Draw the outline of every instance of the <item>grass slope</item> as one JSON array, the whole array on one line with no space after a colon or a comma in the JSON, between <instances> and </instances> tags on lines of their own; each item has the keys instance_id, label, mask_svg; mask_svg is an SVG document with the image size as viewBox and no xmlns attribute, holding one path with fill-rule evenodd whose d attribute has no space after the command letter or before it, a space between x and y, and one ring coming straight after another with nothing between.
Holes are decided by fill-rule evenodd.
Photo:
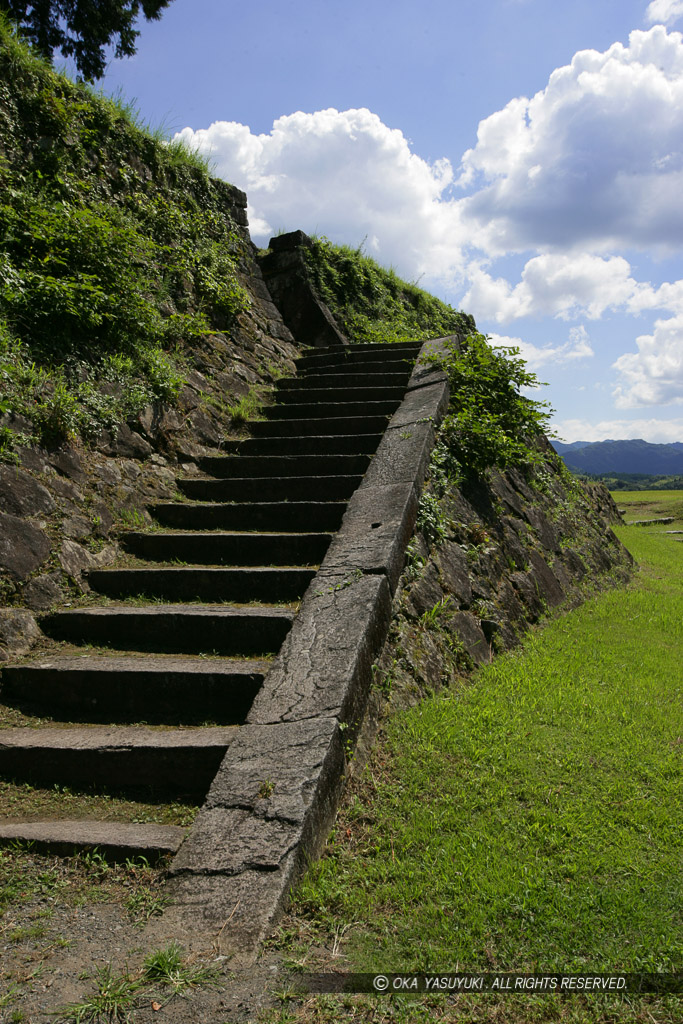
<instances>
[{"instance_id":1,"label":"grass slope","mask_svg":"<svg viewBox=\"0 0 683 1024\"><path fill-rule=\"evenodd\" d=\"M618 531L640 564L639 574L627 588L598 595L574 611L534 632L520 649L479 670L464 690L440 694L388 720L383 748L377 752L328 845L326 857L312 867L296 901L302 926L330 939L345 933L344 951L354 970L580 970L667 971L681 969L683 950L681 923L681 738L683 734L680 657L683 634L683 545L660 530L625 526ZM550 997L514 999L486 1017L488 1002L461 1004L462 1016L443 1002L431 1018L415 1005L389 1020L640 1020L628 1005L576 998L570 1005ZM643 1020L680 1020L680 1004L665 999L643 1011ZM657 499L683 514L677 495L657 495ZM310 1005L302 1010L304 1019L328 1019L319 1006L313 1014Z\"/></svg>"},{"instance_id":2,"label":"grass slope","mask_svg":"<svg viewBox=\"0 0 683 1024\"><path fill-rule=\"evenodd\" d=\"M32 53L0 15L0 385L0 417L9 411L27 419L32 438L48 445L78 433L86 439L132 415L154 400L172 401L182 386L189 347L204 335L228 327L249 302L236 277L242 242L224 213L231 186L213 180L195 155L138 125L133 111L56 72ZM19 427L0 424L0 457L25 440Z\"/></svg>"},{"instance_id":3,"label":"grass slope","mask_svg":"<svg viewBox=\"0 0 683 1024\"><path fill-rule=\"evenodd\" d=\"M392 269L385 269L363 253L362 246L356 249L332 243L324 237L315 237L312 246L303 251L313 284L347 337L354 343L391 343L423 340L460 332L468 334L477 330L472 319L416 286L400 279Z\"/></svg>"}]
</instances>

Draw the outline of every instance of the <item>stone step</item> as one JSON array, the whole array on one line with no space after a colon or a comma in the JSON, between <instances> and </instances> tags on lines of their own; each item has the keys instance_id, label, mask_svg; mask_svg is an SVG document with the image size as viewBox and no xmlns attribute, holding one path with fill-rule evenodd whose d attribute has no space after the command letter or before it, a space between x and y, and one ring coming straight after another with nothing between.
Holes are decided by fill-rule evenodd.
<instances>
[{"instance_id":1,"label":"stone step","mask_svg":"<svg viewBox=\"0 0 683 1024\"><path fill-rule=\"evenodd\" d=\"M0 845L11 845L17 842L31 844L32 849L54 855L71 856L77 851L96 849L112 862L144 856L151 864L166 856L177 852L185 836L185 829L177 826L129 823L83 819L78 820L64 819L57 821L11 821L0 824Z\"/></svg>"},{"instance_id":2,"label":"stone step","mask_svg":"<svg viewBox=\"0 0 683 1024\"><path fill-rule=\"evenodd\" d=\"M249 455L288 455L295 453L300 455L315 454L371 454L375 452L382 437L381 433L288 437L254 437L241 440L228 440L223 443L223 451L230 454Z\"/></svg>"},{"instance_id":3,"label":"stone step","mask_svg":"<svg viewBox=\"0 0 683 1024\"><path fill-rule=\"evenodd\" d=\"M215 478L188 478L178 484L186 495L202 503L160 502L151 511L174 531L130 531L123 539L124 548L151 565L92 570L87 578L93 591L117 599L137 596L165 603L128 603L63 610L40 619L45 634L58 640L111 650L40 658L6 668L0 674L3 701L23 711L81 725L0 730L0 774L44 786L65 785L88 792L101 790L201 802L263 683L270 662L253 658L278 652L297 614L293 606L250 605L246 602L295 602L309 586L343 515L347 500L359 485L392 414L402 400L419 343L389 349L381 345L362 345L351 351L309 351L298 362L300 377L278 383L278 405L264 409L264 419L250 425L251 439L225 442L225 455L200 459L199 468ZM154 859L179 850L185 829L94 821L7 822L0 830L0 842L20 840L57 853L96 847L111 856L143 855ZM175 561L192 563L167 567L153 563ZM128 724L142 719L145 728Z\"/></svg>"},{"instance_id":4,"label":"stone step","mask_svg":"<svg viewBox=\"0 0 683 1024\"><path fill-rule=\"evenodd\" d=\"M370 375L403 373L408 374L412 373L414 361L400 358L392 359L383 359L370 357L353 359L340 356L332 356L320 362L312 361L303 366L297 367L299 373L304 379L310 374L319 374L332 375L348 373Z\"/></svg>"},{"instance_id":5,"label":"stone step","mask_svg":"<svg viewBox=\"0 0 683 1024\"><path fill-rule=\"evenodd\" d=\"M336 435L344 433L349 434L372 434L383 433L388 423L389 416L359 416L316 418L253 421L249 426L251 434L258 437L297 437L303 435Z\"/></svg>"},{"instance_id":6,"label":"stone step","mask_svg":"<svg viewBox=\"0 0 683 1024\"><path fill-rule=\"evenodd\" d=\"M343 373L338 370L323 373L312 373L302 377L282 378L276 383L278 400L283 393L289 390L316 390L350 388L397 388L405 390L412 371L408 371L397 373L378 372L374 374L350 372Z\"/></svg>"},{"instance_id":7,"label":"stone step","mask_svg":"<svg viewBox=\"0 0 683 1024\"><path fill-rule=\"evenodd\" d=\"M132 726L114 727L91 726L70 728L7 728L0 730L0 776L43 786L62 785L132 792L147 790L195 798L203 797L211 784L226 750L238 731L239 726L184 729L152 729Z\"/></svg>"},{"instance_id":8,"label":"stone step","mask_svg":"<svg viewBox=\"0 0 683 1024\"><path fill-rule=\"evenodd\" d=\"M210 502L206 503L158 503L149 507L150 512L158 522L165 526L183 530L286 531L300 532L317 531L335 531L339 528L346 506L346 501L309 502L299 501L222 504Z\"/></svg>"},{"instance_id":9,"label":"stone step","mask_svg":"<svg viewBox=\"0 0 683 1024\"><path fill-rule=\"evenodd\" d=\"M179 561L194 565L270 566L275 565L304 566L318 566L323 559L331 540L331 533L268 533L212 532L208 533L174 532L141 532L131 531L122 536L122 542L126 550L140 558L152 561ZM208 481L219 485L222 481Z\"/></svg>"},{"instance_id":10,"label":"stone step","mask_svg":"<svg viewBox=\"0 0 683 1024\"><path fill-rule=\"evenodd\" d=\"M351 402L364 404L376 401L395 401L400 404L405 394L405 386L394 387L378 385L374 387L336 387L316 388L294 387L284 388L277 393L277 401L290 404Z\"/></svg>"},{"instance_id":11,"label":"stone step","mask_svg":"<svg viewBox=\"0 0 683 1024\"><path fill-rule=\"evenodd\" d=\"M383 342L369 343L353 343L348 346L344 346L343 351L350 350L354 352L375 352L380 351L384 353L388 351L399 351L406 353L417 355L425 342L411 342L390 343L390 349L387 343ZM339 346L334 346L324 347L308 347L303 352L302 358L330 353L334 353L340 351Z\"/></svg>"},{"instance_id":12,"label":"stone step","mask_svg":"<svg viewBox=\"0 0 683 1024\"><path fill-rule=\"evenodd\" d=\"M243 503L250 500L259 501L338 501L348 499L362 482L362 474L347 475L279 477L255 477L222 479L186 478L178 481L178 487L186 495L193 500L222 502L233 501Z\"/></svg>"},{"instance_id":13,"label":"stone step","mask_svg":"<svg viewBox=\"0 0 683 1024\"><path fill-rule=\"evenodd\" d=\"M224 725L240 724L244 721L269 667L268 661L211 658L119 656L91 655L76 657L51 657L3 668L1 674L3 702L24 711L75 722L126 723L144 720L150 724L200 724L209 720Z\"/></svg>"},{"instance_id":14,"label":"stone step","mask_svg":"<svg viewBox=\"0 0 683 1024\"><path fill-rule=\"evenodd\" d=\"M208 456L201 458L198 463L200 469L212 476L222 478L241 478L252 477L265 478L271 476L276 478L306 476L355 475L364 474L370 462L370 456L362 454L350 455L293 455L249 456L244 455Z\"/></svg>"},{"instance_id":15,"label":"stone step","mask_svg":"<svg viewBox=\"0 0 683 1024\"><path fill-rule=\"evenodd\" d=\"M199 568L195 567L175 567L171 568L100 569L90 571L87 576L89 585L97 592L117 599L139 595L171 601L236 602L242 603L258 601L273 603L280 602L292 602L300 599L316 573L315 569L280 567Z\"/></svg>"},{"instance_id":16,"label":"stone step","mask_svg":"<svg viewBox=\"0 0 683 1024\"><path fill-rule=\"evenodd\" d=\"M270 420L318 418L324 417L337 418L348 417L392 415L401 403L400 398L390 400L358 402L345 401L335 402L286 403L268 407L263 410L265 417Z\"/></svg>"},{"instance_id":17,"label":"stone step","mask_svg":"<svg viewBox=\"0 0 683 1024\"><path fill-rule=\"evenodd\" d=\"M397 349L392 352L390 346L386 346L381 349L360 351L350 348L332 350L327 352L299 357L295 362L298 373L305 374L313 368L335 366L366 366L371 369L377 366L386 367L404 364L412 367L417 352L407 351L403 349Z\"/></svg>"},{"instance_id":18,"label":"stone step","mask_svg":"<svg viewBox=\"0 0 683 1024\"><path fill-rule=\"evenodd\" d=\"M150 606L127 606L113 605L56 612L40 619L41 628L52 638L78 644L112 647L116 649L190 654L201 653L225 655L263 655L278 651L292 624L295 612L283 607L243 607L200 605L171 605L155 604Z\"/></svg>"}]
</instances>

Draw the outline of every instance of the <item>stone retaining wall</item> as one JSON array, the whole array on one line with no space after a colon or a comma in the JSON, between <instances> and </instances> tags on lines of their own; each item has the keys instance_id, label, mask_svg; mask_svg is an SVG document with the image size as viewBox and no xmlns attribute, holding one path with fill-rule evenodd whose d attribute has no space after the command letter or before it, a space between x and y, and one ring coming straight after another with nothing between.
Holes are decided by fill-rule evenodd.
<instances>
[{"instance_id":1,"label":"stone retaining wall","mask_svg":"<svg viewBox=\"0 0 683 1024\"><path fill-rule=\"evenodd\" d=\"M628 581L634 562L609 525L622 520L610 494L602 484L571 482L544 437L541 442L549 459L527 477L515 469L491 474L489 481L472 482L450 490L438 503L446 527L444 539L431 540L426 530L417 530L409 546L407 563L394 596L390 636L378 666L378 690L385 704L382 712L376 705L375 714L386 713L386 696L394 706L413 702L423 694L451 684L477 665L518 644L531 625L550 614L575 606L594 590ZM426 494L434 494L428 484Z\"/></svg>"},{"instance_id":2,"label":"stone retaining wall","mask_svg":"<svg viewBox=\"0 0 683 1024\"><path fill-rule=\"evenodd\" d=\"M176 496L176 470L193 473L197 458L220 447L231 426L229 407L255 387L267 398L268 389L279 375L292 373L299 349L266 287L248 233L245 194L227 183L212 181L225 206L225 214L243 238L238 277L250 296L250 307L238 317L229 334L217 333L203 337L192 349L192 364L177 404L148 406L139 416L109 432L104 432L87 451L80 445L50 451L35 447L19 449L17 465L0 464L0 662L27 652L40 636L33 613L61 606L87 590L84 572L112 563L118 554L116 536L119 529L151 522L146 505ZM6 423L30 436L32 422L9 413L0 417L0 426Z\"/></svg>"}]
</instances>

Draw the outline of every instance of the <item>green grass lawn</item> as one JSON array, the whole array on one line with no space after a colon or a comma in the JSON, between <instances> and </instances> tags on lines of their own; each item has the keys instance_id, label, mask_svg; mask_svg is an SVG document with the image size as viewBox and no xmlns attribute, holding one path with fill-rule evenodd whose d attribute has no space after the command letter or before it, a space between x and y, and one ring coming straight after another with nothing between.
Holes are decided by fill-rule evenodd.
<instances>
[{"instance_id":1,"label":"green grass lawn","mask_svg":"<svg viewBox=\"0 0 683 1024\"><path fill-rule=\"evenodd\" d=\"M681 754L683 750L683 544L663 531L672 527L618 527L618 532L640 565L631 585L601 594L530 634L522 649L502 656L476 673L464 690L443 693L387 720L384 739L341 817L324 857L310 871L297 897L297 923L329 946L330 936L342 936L345 962L355 970L658 971L683 969L681 789ZM492 997L480 997L464 1015L445 1016L414 1004L408 1020L641 1020L635 1006L584 997L562 1002L549 997L516 997L494 1016L477 1015ZM642 1020L683 1020L683 1007L672 997L647 1004ZM658 492L656 515L682 500L679 492ZM619 493L619 505L649 500L645 492Z\"/></svg>"}]
</instances>

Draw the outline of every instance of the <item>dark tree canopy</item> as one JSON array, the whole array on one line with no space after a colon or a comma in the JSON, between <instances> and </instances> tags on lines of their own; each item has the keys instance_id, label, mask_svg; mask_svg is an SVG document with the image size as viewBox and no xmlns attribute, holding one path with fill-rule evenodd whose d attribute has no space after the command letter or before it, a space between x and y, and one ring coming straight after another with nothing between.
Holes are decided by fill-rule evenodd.
<instances>
[{"instance_id":1,"label":"dark tree canopy","mask_svg":"<svg viewBox=\"0 0 683 1024\"><path fill-rule=\"evenodd\" d=\"M80 74L86 81L94 81L104 74L106 63L105 46L116 42L115 57L132 56L136 49L135 42L139 33L133 26L141 10L147 20L157 19L172 0L32 0L0 0L0 10L21 27L22 33L49 61L55 49L59 49L64 56L73 57Z\"/></svg>"}]
</instances>

